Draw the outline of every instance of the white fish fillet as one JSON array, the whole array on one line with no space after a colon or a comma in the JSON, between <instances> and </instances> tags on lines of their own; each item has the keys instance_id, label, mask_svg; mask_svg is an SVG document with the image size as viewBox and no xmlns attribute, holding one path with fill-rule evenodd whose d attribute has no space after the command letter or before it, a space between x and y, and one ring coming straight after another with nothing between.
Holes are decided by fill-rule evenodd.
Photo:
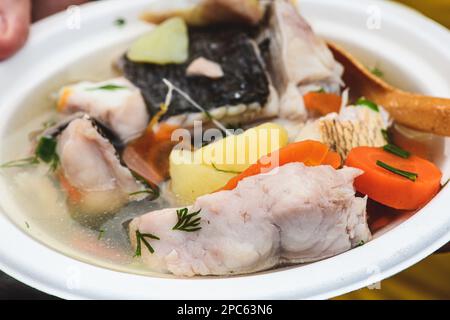
<instances>
[{"instance_id":1,"label":"white fish fillet","mask_svg":"<svg viewBox=\"0 0 450 320\"><path fill-rule=\"evenodd\" d=\"M201 231L187 232L172 229L177 222L176 208L168 209L151 212L132 220L129 227L132 246L136 247L136 231L157 235L161 240L147 239L154 249L153 255L142 245L142 258L147 267L154 271L184 276L205 275L220 275L249 273L267 269L283 263L301 263L315 261L336 255L357 246L361 241L367 242L371 237L366 220L366 198L356 198L353 186L353 179L361 174L361 170L350 168L335 170L329 166L307 167L300 163L292 163L281 167L271 174L253 176L245 179L232 191L223 191L203 196L197 199L194 205L188 208L190 213L201 209Z\"/></svg>"},{"instance_id":2,"label":"white fish fillet","mask_svg":"<svg viewBox=\"0 0 450 320\"><path fill-rule=\"evenodd\" d=\"M62 173L67 181L73 187L80 193L83 199L76 205L83 205L82 211L88 212L93 214L108 212L119 207L127 202L130 193L142 190L143 188L135 179L131 173L126 167L122 166L117 156L114 148L109 141L100 135L90 120L84 118L73 120L58 138L57 151L60 161Z\"/></svg>"},{"instance_id":3,"label":"white fish fillet","mask_svg":"<svg viewBox=\"0 0 450 320\"><path fill-rule=\"evenodd\" d=\"M149 115L143 98L139 89L126 79L122 77L100 82L82 82L72 85L63 87L59 92L58 105L58 110L64 113L69 114L80 112L84 112L105 124L125 142L127 142L141 135L148 123L149 119Z\"/></svg>"},{"instance_id":4,"label":"white fish fillet","mask_svg":"<svg viewBox=\"0 0 450 320\"><path fill-rule=\"evenodd\" d=\"M313 88L324 88L328 91L339 92L342 81L343 67L334 58L326 43L316 35L310 26L300 14L290 0L276 0L272 2L270 23L267 37L270 39L270 56L269 69L274 83L280 96L280 114L285 117L305 120L307 115L303 102L302 95Z\"/></svg>"}]
</instances>

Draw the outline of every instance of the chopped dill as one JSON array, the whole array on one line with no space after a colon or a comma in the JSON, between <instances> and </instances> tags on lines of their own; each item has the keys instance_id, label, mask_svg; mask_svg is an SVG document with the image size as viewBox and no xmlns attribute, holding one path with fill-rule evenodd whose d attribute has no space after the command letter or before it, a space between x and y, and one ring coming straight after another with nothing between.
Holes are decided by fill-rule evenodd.
<instances>
[{"instance_id":1,"label":"chopped dill","mask_svg":"<svg viewBox=\"0 0 450 320\"><path fill-rule=\"evenodd\" d=\"M178 219L178 221L174 227L173 226L172 230L176 230L188 232L192 232L197 231L201 229L200 224L201 217L198 217L201 211L201 208L197 211L192 213L188 213L188 209L186 208L182 208L184 209L179 209L176 211Z\"/></svg>"},{"instance_id":2,"label":"chopped dill","mask_svg":"<svg viewBox=\"0 0 450 320\"><path fill-rule=\"evenodd\" d=\"M395 155L404 159L408 159L411 155L411 153L393 144L388 144L383 147L383 148L385 151Z\"/></svg>"},{"instance_id":3,"label":"chopped dill","mask_svg":"<svg viewBox=\"0 0 450 320\"><path fill-rule=\"evenodd\" d=\"M148 238L156 240L160 240L160 238L152 234L148 233L142 233L141 234L139 230L136 230L136 240L137 244L135 253L134 257L140 257L142 254L142 247L141 243L145 243L144 244L150 253L152 254L154 253L154 249L146 239L147 238Z\"/></svg>"},{"instance_id":4,"label":"chopped dill","mask_svg":"<svg viewBox=\"0 0 450 320\"><path fill-rule=\"evenodd\" d=\"M395 168L379 160L375 163L379 166L393 173L408 179L414 182L417 180L418 176L418 174L416 173L406 171Z\"/></svg>"},{"instance_id":5,"label":"chopped dill","mask_svg":"<svg viewBox=\"0 0 450 320\"><path fill-rule=\"evenodd\" d=\"M4 163L0 166L2 168L25 167L32 165L38 164L39 162L38 158L34 157L30 157L28 158L14 160Z\"/></svg>"},{"instance_id":6,"label":"chopped dill","mask_svg":"<svg viewBox=\"0 0 450 320\"><path fill-rule=\"evenodd\" d=\"M380 78L381 78L385 75L384 74L379 68L375 67L371 69L370 68L370 72L374 75Z\"/></svg>"},{"instance_id":7,"label":"chopped dill","mask_svg":"<svg viewBox=\"0 0 450 320\"><path fill-rule=\"evenodd\" d=\"M359 247L364 245L365 243L365 241L364 240L360 240L356 246L354 247Z\"/></svg>"},{"instance_id":8,"label":"chopped dill","mask_svg":"<svg viewBox=\"0 0 450 320\"><path fill-rule=\"evenodd\" d=\"M360 98L356 101L356 105L359 106L364 106L376 112L379 112L379 108L377 104L371 101L364 98Z\"/></svg>"},{"instance_id":9,"label":"chopped dill","mask_svg":"<svg viewBox=\"0 0 450 320\"><path fill-rule=\"evenodd\" d=\"M36 165L41 161L50 165L50 170L55 171L59 164L59 157L56 151L57 142L56 138L48 136L42 136L39 140L35 152L34 156L22 159L15 160L7 162L1 165L0 168L27 167L25 166Z\"/></svg>"},{"instance_id":10,"label":"chopped dill","mask_svg":"<svg viewBox=\"0 0 450 320\"><path fill-rule=\"evenodd\" d=\"M148 181L143 177L136 172L132 170L130 170L135 179L144 185L145 189L130 193L129 192L129 196L133 196L143 194L151 195L152 196L151 200L157 199L160 195L159 187L153 184Z\"/></svg>"},{"instance_id":11,"label":"chopped dill","mask_svg":"<svg viewBox=\"0 0 450 320\"><path fill-rule=\"evenodd\" d=\"M212 161L211 163L212 167L217 171L227 173L239 174L242 172L231 171L230 169L230 171L217 168L217 167Z\"/></svg>"},{"instance_id":12,"label":"chopped dill","mask_svg":"<svg viewBox=\"0 0 450 320\"><path fill-rule=\"evenodd\" d=\"M53 137L42 136L40 139L37 147L35 152L35 156L39 159L48 164L49 164L51 169L55 171L59 163L59 157L56 151L57 143L56 139Z\"/></svg>"},{"instance_id":13,"label":"chopped dill","mask_svg":"<svg viewBox=\"0 0 450 320\"><path fill-rule=\"evenodd\" d=\"M325 89L323 87L319 87L321 88L315 91L312 92L316 93L326 93Z\"/></svg>"},{"instance_id":14,"label":"chopped dill","mask_svg":"<svg viewBox=\"0 0 450 320\"><path fill-rule=\"evenodd\" d=\"M113 91L119 90L128 89L126 86L122 86L113 84L107 84L105 85L86 89L86 91L102 90Z\"/></svg>"},{"instance_id":15,"label":"chopped dill","mask_svg":"<svg viewBox=\"0 0 450 320\"><path fill-rule=\"evenodd\" d=\"M381 129L381 132L384 138L387 143L392 143L392 139L390 134L388 130L384 129Z\"/></svg>"},{"instance_id":16,"label":"chopped dill","mask_svg":"<svg viewBox=\"0 0 450 320\"><path fill-rule=\"evenodd\" d=\"M117 18L114 22L115 25L119 27L123 27L126 23L126 20L123 18Z\"/></svg>"}]
</instances>

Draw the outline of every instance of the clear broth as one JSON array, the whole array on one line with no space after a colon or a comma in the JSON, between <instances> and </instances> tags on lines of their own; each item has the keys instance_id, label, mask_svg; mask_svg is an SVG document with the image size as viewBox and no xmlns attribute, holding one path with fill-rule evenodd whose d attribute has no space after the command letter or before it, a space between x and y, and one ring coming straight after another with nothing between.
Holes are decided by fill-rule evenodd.
<instances>
[{"instance_id":1,"label":"clear broth","mask_svg":"<svg viewBox=\"0 0 450 320\"><path fill-rule=\"evenodd\" d=\"M150 271L137 259L134 259L124 224L129 220L146 212L169 206L170 199L164 197L169 192L162 192L163 196L159 199L153 202L130 203L95 229L88 227L85 222L73 219L66 204L66 198L56 182L47 172L48 168L42 165L35 168L0 170L0 189L2 205L11 220L25 232L49 247L76 259L103 267L120 271L162 277L171 277ZM58 73L52 76L21 103L20 117L16 116L9 126L9 135L2 143L1 162L22 158L28 153L30 147L29 133L41 129L42 124L55 116L54 102L51 97L62 85L83 80L101 81L118 75L112 65L104 61L115 61L125 49L127 44L106 49L84 58ZM444 139L435 137L430 137L430 157L439 165L443 160ZM405 220L414 213L408 212L396 212L395 219L388 219L386 225L375 230L378 236ZM380 217L387 216L392 217L392 213L377 208L383 212L377 211L375 221L379 221Z\"/></svg>"}]
</instances>

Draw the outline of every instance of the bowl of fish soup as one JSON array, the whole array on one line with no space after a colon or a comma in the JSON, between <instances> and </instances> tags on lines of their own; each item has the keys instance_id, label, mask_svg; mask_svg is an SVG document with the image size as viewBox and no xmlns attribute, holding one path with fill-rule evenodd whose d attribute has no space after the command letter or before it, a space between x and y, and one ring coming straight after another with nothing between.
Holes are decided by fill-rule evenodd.
<instances>
[{"instance_id":1,"label":"bowl of fish soup","mask_svg":"<svg viewBox=\"0 0 450 320\"><path fill-rule=\"evenodd\" d=\"M41 168L31 180L27 172L5 173L0 174L1 205L0 224L0 269L21 281L40 290L63 298L112 299L181 299L186 297L202 299L253 298L270 299L329 298L375 283L407 268L432 253L450 240L450 217L448 213L450 190L448 185L418 212L400 215L386 227L374 233L374 239L364 245L330 258L309 264L293 265L247 274L232 276L181 277L150 271L137 264L129 254L129 243L125 234L118 234L114 243L106 241L97 244L97 239L108 236L89 229L72 220L60 195L52 191L52 182L46 179L47 170ZM149 6L149 0L137 0L132 2L118 1L91 3L74 10L47 18L33 26L30 41L18 55L0 65L1 106L3 114L0 120L0 154L2 162L19 157L28 151L28 134L49 118L52 106L50 96L63 85L83 80L100 81L117 76L117 71L110 65L128 48L135 38L151 30L152 26L136 19ZM441 44L450 42L448 31L410 10L388 2L351 1L305 0L299 3L300 12L311 24L317 34L346 48L366 65L382 70L389 82L403 89L435 96L449 96L450 80L443 67L450 64L450 54ZM449 138L432 137L432 158L443 173L443 180L448 179L450 171ZM138 207L129 207L120 217L131 219L144 212ZM114 23L117 18L125 19L126 25L118 26ZM152 1L157 5L162 5L163 1ZM176 1L180 6L185 1Z\"/></svg>"}]
</instances>

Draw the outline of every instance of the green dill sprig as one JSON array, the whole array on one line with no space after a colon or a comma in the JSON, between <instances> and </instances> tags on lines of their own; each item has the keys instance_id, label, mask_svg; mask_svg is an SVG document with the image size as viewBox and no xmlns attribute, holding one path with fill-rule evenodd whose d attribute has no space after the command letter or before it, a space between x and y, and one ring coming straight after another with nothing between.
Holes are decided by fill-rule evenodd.
<instances>
[{"instance_id":1,"label":"green dill sprig","mask_svg":"<svg viewBox=\"0 0 450 320\"><path fill-rule=\"evenodd\" d=\"M39 164L41 161L50 165L50 170L55 171L59 164L59 157L56 151L57 143L56 138L48 136L42 136L39 140L35 152L34 156L22 159L10 161L5 163L0 166L0 168L5 168L22 167Z\"/></svg>"},{"instance_id":2,"label":"green dill sprig","mask_svg":"<svg viewBox=\"0 0 450 320\"><path fill-rule=\"evenodd\" d=\"M377 104L371 101L364 98L360 98L355 102L356 106L364 106L376 112L379 112L379 108Z\"/></svg>"},{"instance_id":3,"label":"green dill sprig","mask_svg":"<svg viewBox=\"0 0 450 320\"><path fill-rule=\"evenodd\" d=\"M144 185L145 189L130 193L129 192L129 196L133 196L142 194L146 194L152 196L151 200L157 199L160 195L159 187L153 184L148 181L143 177L136 172L130 169L131 172L135 179Z\"/></svg>"},{"instance_id":4,"label":"green dill sprig","mask_svg":"<svg viewBox=\"0 0 450 320\"><path fill-rule=\"evenodd\" d=\"M417 180L418 176L418 174L416 173L406 171L395 168L379 160L377 160L376 164L381 167L393 173L401 176L410 180L414 182Z\"/></svg>"},{"instance_id":5,"label":"green dill sprig","mask_svg":"<svg viewBox=\"0 0 450 320\"><path fill-rule=\"evenodd\" d=\"M142 233L141 234L139 230L136 230L136 240L137 244L135 253L134 257L140 257L142 254L142 247L141 243L145 243L144 244L152 255L154 253L154 249L146 239L147 238L153 239L156 240L160 240L160 238L152 234L148 233Z\"/></svg>"},{"instance_id":6,"label":"green dill sprig","mask_svg":"<svg viewBox=\"0 0 450 320\"><path fill-rule=\"evenodd\" d=\"M383 137L388 144L391 144L392 143L392 139L390 134L388 130L386 129L381 129L381 133Z\"/></svg>"},{"instance_id":7,"label":"green dill sprig","mask_svg":"<svg viewBox=\"0 0 450 320\"><path fill-rule=\"evenodd\" d=\"M104 90L111 91L126 89L129 89L125 86L123 86L112 84L107 84L105 85L86 89L86 91Z\"/></svg>"},{"instance_id":8,"label":"green dill sprig","mask_svg":"<svg viewBox=\"0 0 450 320\"><path fill-rule=\"evenodd\" d=\"M312 92L316 93L326 93L325 89L323 87L319 87L321 88L315 91Z\"/></svg>"},{"instance_id":9,"label":"green dill sprig","mask_svg":"<svg viewBox=\"0 0 450 320\"><path fill-rule=\"evenodd\" d=\"M364 240L360 240L355 247L359 247L364 245L365 243L365 241Z\"/></svg>"},{"instance_id":10,"label":"green dill sprig","mask_svg":"<svg viewBox=\"0 0 450 320\"><path fill-rule=\"evenodd\" d=\"M411 155L411 153L393 144L391 144L389 143L383 147L384 151L388 152L404 159L408 159Z\"/></svg>"},{"instance_id":11,"label":"green dill sprig","mask_svg":"<svg viewBox=\"0 0 450 320\"><path fill-rule=\"evenodd\" d=\"M39 159L45 163L49 164L52 171L55 171L59 164L59 157L56 151L57 141L55 137L42 136L39 141L38 145L35 152L35 156Z\"/></svg>"},{"instance_id":12,"label":"green dill sprig","mask_svg":"<svg viewBox=\"0 0 450 320\"><path fill-rule=\"evenodd\" d=\"M32 157L22 159L14 160L4 163L0 166L1 168L26 167L32 165L38 164L39 162L39 160L34 156Z\"/></svg>"},{"instance_id":13,"label":"green dill sprig","mask_svg":"<svg viewBox=\"0 0 450 320\"><path fill-rule=\"evenodd\" d=\"M188 209L187 208L183 208L176 211L178 219L178 221L174 227L173 226L172 230L178 230L188 232L192 232L197 231L201 229L200 225L201 217L198 217L201 211L201 208L197 211L192 213L188 213Z\"/></svg>"},{"instance_id":14,"label":"green dill sprig","mask_svg":"<svg viewBox=\"0 0 450 320\"><path fill-rule=\"evenodd\" d=\"M226 170L220 169L212 162L211 163L212 167L217 171L225 173L240 174L241 172L234 171L228 170L230 171Z\"/></svg>"},{"instance_id":15,"label":"green dill sprig","mask_svg":"<svg viewBox=\"0 0 450 320\"><path fill-rule=\"evenodd\" d=\"M103 238L105 231L104 229L100 229L98 232L98 235L97 240L101 240Z\"/></svg>"},{"instance_id":16,"label":"green dill sprig","mask_svg":"<svg viewBox=\"0 0 450 320\"><path fill-rule=\"evenodd\" d=\"M126 20L123 18L117 18L114 22L115 25L119 27L121 27L125 25L126 24Z\"/></svg>"},{"instance_id":17,"label":"green dill sprig","mask_svg":"<svg viewBox=\"0 0 450 320\"><path fill-rule=\"evenodd\" d=\"M370 68L370 72L374 75L380 78L381 78L385 75L384 74L379 68L375 67L371 69Z\"/></svg>"}]
</instances>

